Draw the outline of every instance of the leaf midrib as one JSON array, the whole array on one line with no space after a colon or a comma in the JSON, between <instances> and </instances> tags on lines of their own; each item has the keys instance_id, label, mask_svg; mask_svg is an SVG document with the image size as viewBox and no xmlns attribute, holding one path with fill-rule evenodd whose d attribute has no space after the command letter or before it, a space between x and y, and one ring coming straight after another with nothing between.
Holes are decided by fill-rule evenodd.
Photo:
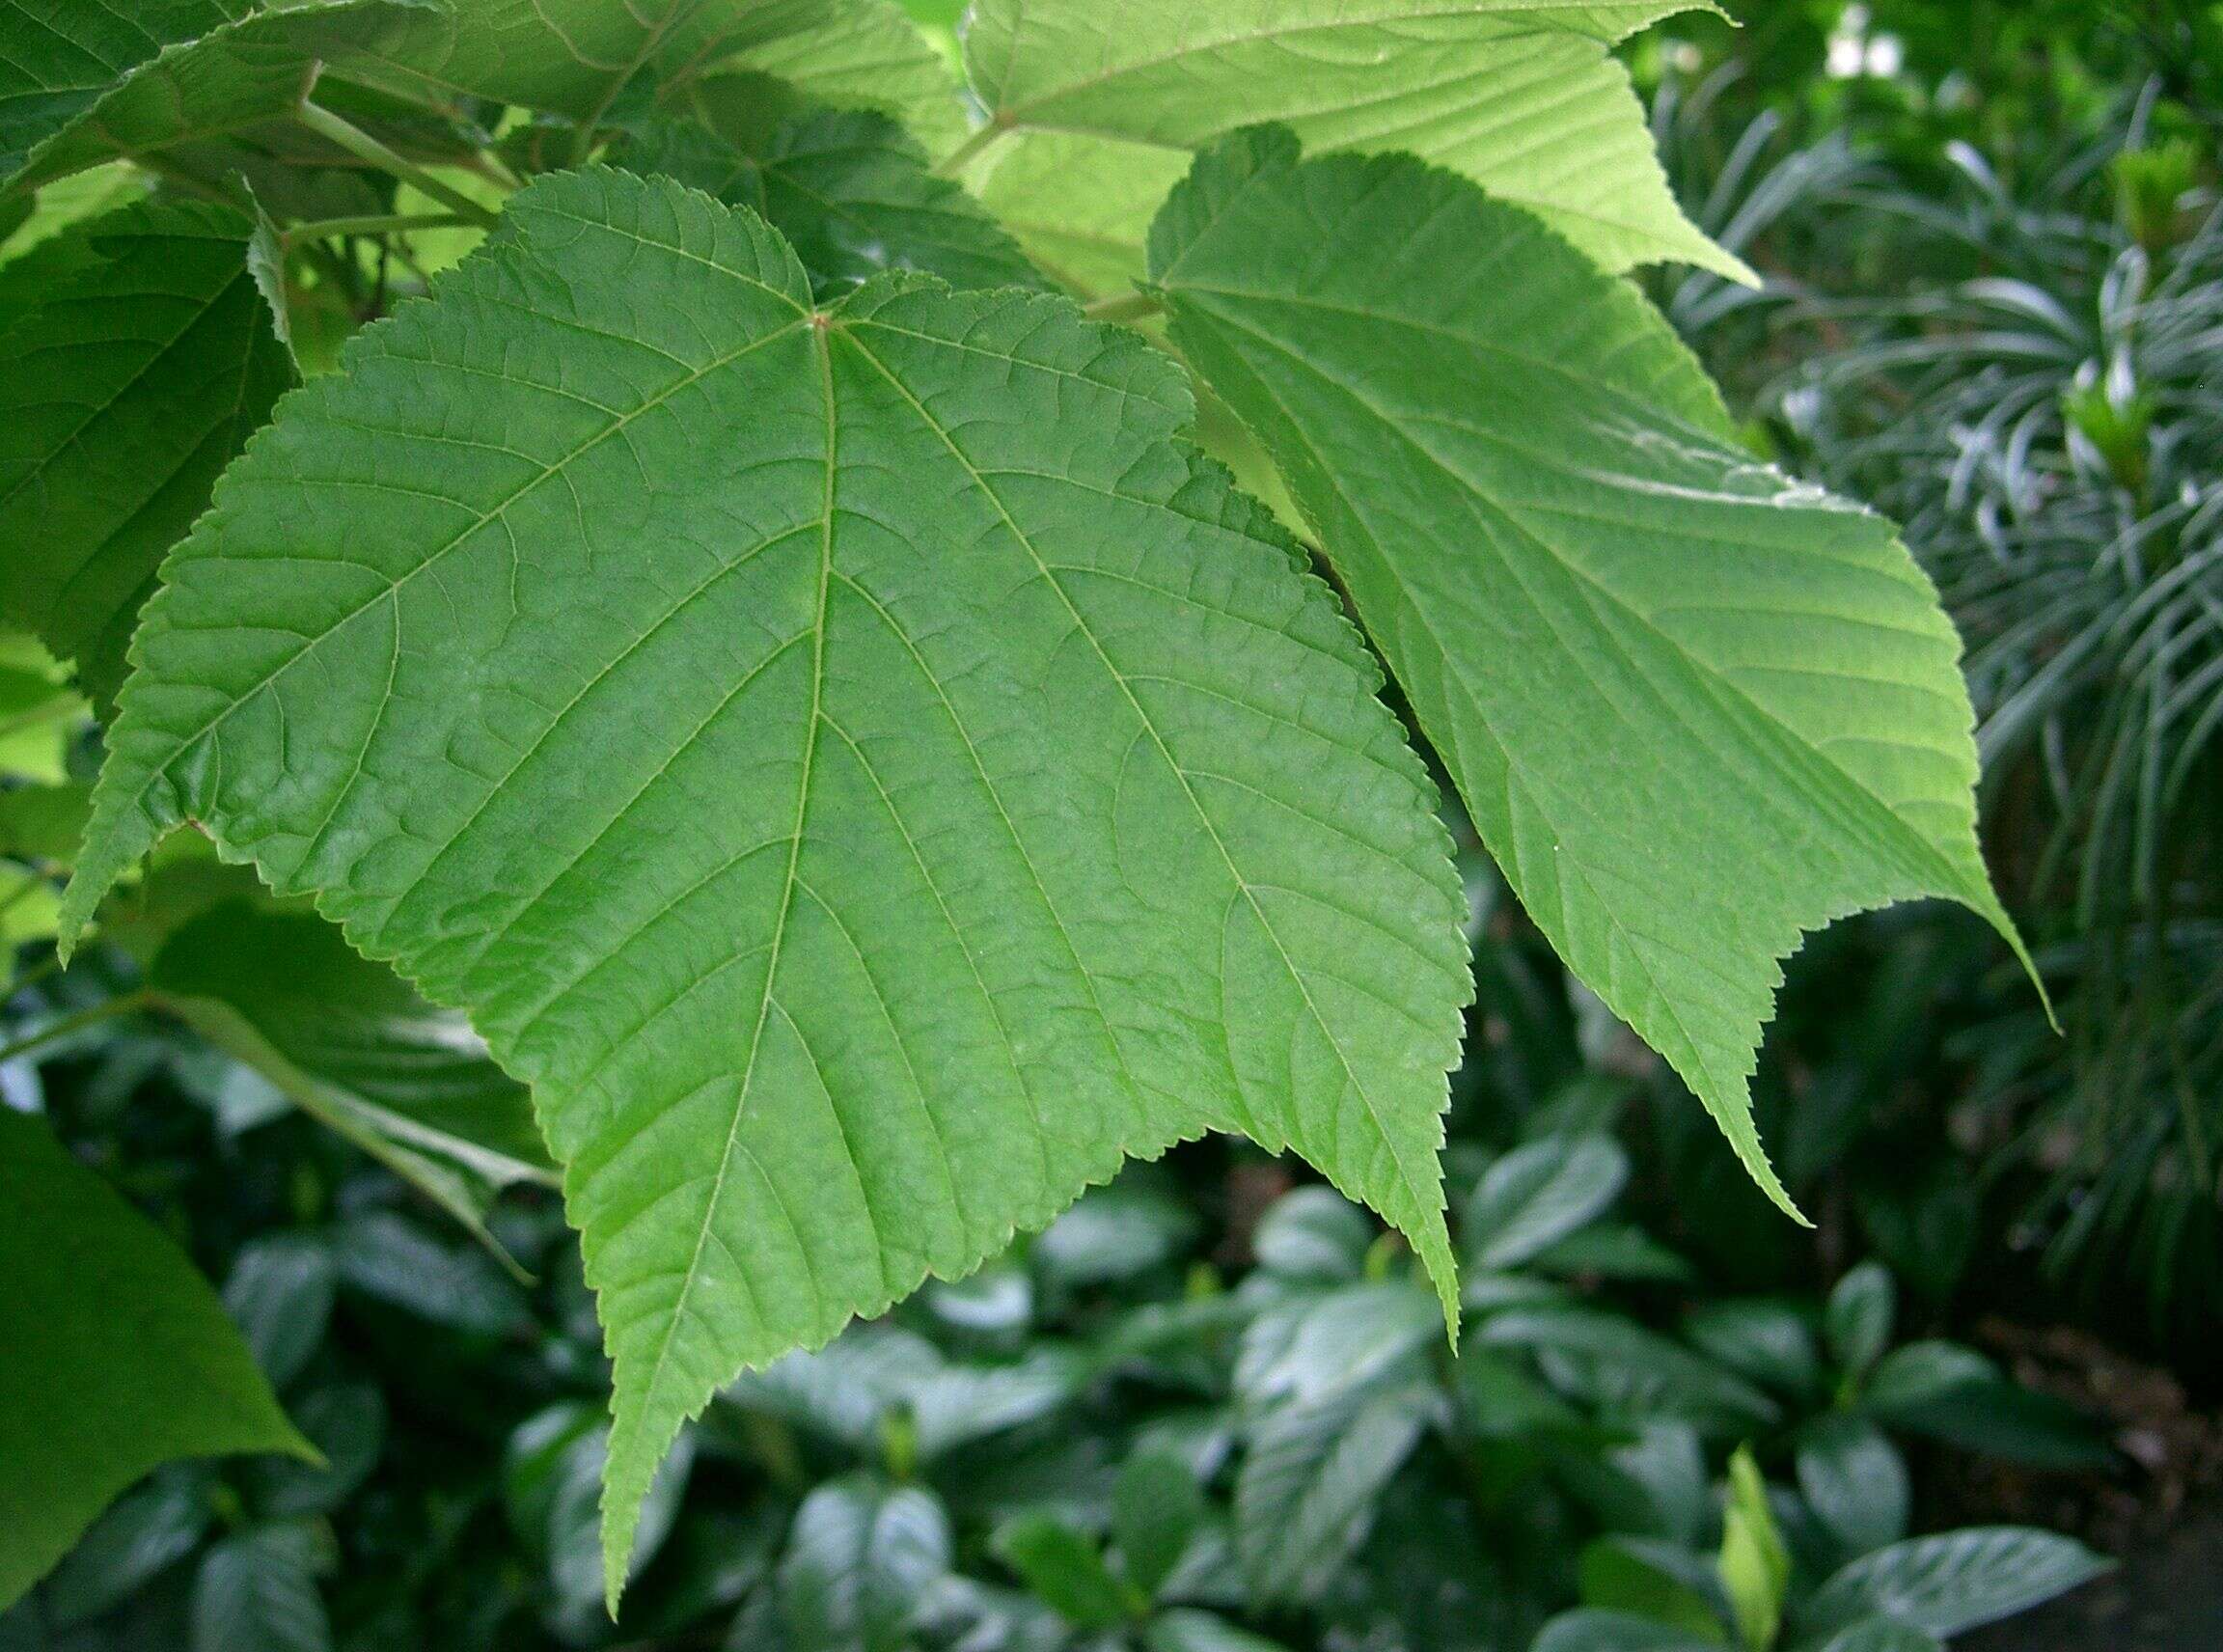
<instances>
[{"instance_id":1,"label":"leaf midrib","mask_svg":"<svg viewBox=\"0 0 2223 1652\"><path fill-rule=\"evenodd\" d=\"M811 637L810 701L780 905L765 963L762 989L727 1132L691 1253L670 1314L664 1321L655 1358L641 1393L644 1411L655 1413L671 1350L684 1322L709 1240L717 1224L725 1188L737 1151L780 974L784 940L799 883L801 850L810 801L823 706L826 616L832 575L836 490L839 466L838 427L827 326L806 320L812 333L825 413L825 459L818 568ZM884 1253L875 1235L874 1257L885 1268Z\"/></svg>"},{"instance_id":2,"label":"leaf midrib","mask_svg":"<svg viewBox=\"0 0 2223 1652\"><path fill-rule=\"evenodd\" d=\"M1307 1012L1388 1149L1406 1194L1417 1194L1432 1178L1414 1176L1391 1129L1316 1005L1308 984L1226 844L1217 825L1196 795L1187 772L1173 755L1157 726L1052 566L1014 518L1000 493L973 463L948 431L857 334L871 322L860 321L844 331L853 347L893 387L975 483L1038 569L1113 681L1168 769L1175 775L1194 812L1302 997ZM1236 1100L1247 1114L1250 1109L1237 1088Z\"/></svg>"}]
</instances>

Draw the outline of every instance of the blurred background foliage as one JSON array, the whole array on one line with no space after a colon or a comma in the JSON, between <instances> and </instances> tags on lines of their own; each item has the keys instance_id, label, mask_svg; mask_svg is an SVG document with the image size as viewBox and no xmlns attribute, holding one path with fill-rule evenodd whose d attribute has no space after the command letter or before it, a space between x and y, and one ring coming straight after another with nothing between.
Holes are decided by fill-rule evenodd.
<instances>
[{"instance_id":1,"label":"blurred background foliage","mask_svg":"<svg viewBox=\"0 0 2223 1652\"><path fill-rule=\"evenodd\" d=\"M1815 1228L1794 1230L1757 1194L1676 1080L1559 967L1466 835L1477 990L1446 1162L1468 1294L1457 1350L1397 1242L1290 1165L1217 1141L1138 1167L981 1272L730 1388L683 1440L653 1499L622 1623L601 1615L594 1518L607 1382L590 1298L524 1099L453 1020L188 844L101 913L101 944L63 973L47 937L96 757L84 706L32 647L0 650L0 935L16 954L0 1056L0 1103L41 1112L207 1270L326 1468L262 1458L170 1467L120 1502L0 1632L0 1649L648 1646L821 1652L1127 1646L1157 1652L1681 1652L1703 1646L1919 1652L2091 1579L2093 1547L2144 1554L2213 1492L2223 1451L2211 1416L2223 1364L2223 5L2140 0L1731 0L1740 29L1695 14L1640 36L1628 52L1677 191L1710 231L1767 275L1758 291L1673 269L1643 278L1727 388L1756 453L1897 517L1963 629L1986 758L1985 835L2000 888L2039 952L2064 1033L1972 920L1918 907L1841 922L1793 961L1754 1090L1765 1136ZM41 234L38 212L0 244L0 279ZM2162 1646L2118 1627L2058 1643ZM922 21L947 27L957 4L916 0Z\"/></svg>"}]
</instances>

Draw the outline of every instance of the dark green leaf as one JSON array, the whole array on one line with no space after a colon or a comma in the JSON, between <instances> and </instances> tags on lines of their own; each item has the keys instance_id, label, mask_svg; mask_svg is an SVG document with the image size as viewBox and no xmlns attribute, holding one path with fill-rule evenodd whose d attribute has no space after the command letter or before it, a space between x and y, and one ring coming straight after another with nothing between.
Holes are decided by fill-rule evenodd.
<instances>
[{"instance_id":1,"label":"dark green leaf","mask_svg":"<svg viewBox=\"0 0 2223 1652\"><path fill-rule=\"evenodd\" d=\"M257 1527L219 1542L202 1560L194 1587L191 1611L192 1652L329 1652L333 1644L329 1621L316 1581L324 1564L315 1534L306 1525L288 1524Z\"/></svg>"},{"instance_id":2,"label":"dark green leaf","mask_svg":"<svg viewBox=\"0 0 2223 1652\"><path fill-rule=\"evenodd\" d=\"M151 1467L177 1457L253 1451L313 1452L286 1418L216 1295L173 1243L55 1141L43 1122L0 1106L0 1254L8 1258L7 1289L0 1291L0 1346L10 1350L8 1392L0 1417L0 1610L15 1600L57 1560L109 1501Z\"/></svg>"},{"instance_id":3,"label":"dark green leaf","mask_svg":"<svg viewBox=\"0 0 2223 1652\"><path fill-rule=\"evenodd\" d=\"M49 1623L64 1630L108 1611L195 1547L210 1523L210 1477L197 1466L175 1466L161 1471L107 1509L56 1567L40 1594Z\"/></svg>"},{"instance_id":4,"label":"dark green leaf","mask_svg":"<svg viewBox=\"0 0 2223 1652\"><path fill-rule=\"evenodd\" d=\"M1330 1187L1316 1184L1294 1189L1269 1206L1252 1233L1251 1248L1260 1266L1275 1274L1289 1279L1349 1283L1360 1276L1368 1250L1381 1230L1365 1211Z\"/></svg>"},{"instance_id":5,"label":"dark green leaf","mask_svg":"<svg viewBox=\"0 0 2223 1652\"><path fill-rule=\"evenodd\" d=\"M1813 1328L1808 1315L1788 1303L1766 1299L1723 1299L1697 1307L1685 1316L1683 1329L1687 1339L1706 1355L1753 1381L1795 1395L1810 1394L1820 1383L1821 1367Z\"/></svg>"},{"instance_id":6,"label":"dark green leaf","mask_svg":"<svg viewBox=\"0 0 2223 1652\"><path fill-rule=\"evenodd\" d=\"M483 1238L485 1213L500 1191L525 1181L552 1185L556 1177L533 1117L527 1089L497 1067L462 1018L430 1005L392 971L351 950L336 927L310 913L274 911L261 901L236 900L214 907L177 928L149 966L148 984L161 1004L217 1046L261 1073L305 1111L366 1149Z\"/></svg>"},{"instance_id":7,"label":"dark green leaf","mask_svg":"<svg viewBox=\"0 0 2223 1652\"><path fill-rule=\"evenodd\" d=\"M946 1511L931 1493L914 1486L893 1487L861 1474L820 1485L802 1504L779 1577L779 1598L792 1645L802 1652L895 1652L906 1644L906 1629L929 1587L949 1570L951 1542Z\"/></svg>"},{"instance_id":8,"label":"dark green leaf","mask_svg":"<svg viewBox=\"0 0 2223 1652\"><path fill-rule=\"evenodd\" d=\"M886 270L915 270L936 275L960 288L1043 287L1045 283L1009 235L960 185L932 174L924 150L892 119L868 111L817 111L781 124L760 150L744 150L697 125L661 122L628 146L623 160L638 171L670 175L728 204L752 207L789 238L820 296L837 295Z\"/></svg>"},{"instance_id":9,"label":"dark green leaf","mask_svg":"<svg viewBox=\"0 0 2223 1652\"><path fill-rule=\"evenodd\" d=\"M1316 1593L1365 1535L1379 1496L1417 1443L1438 1399L1432 1388L1416 1385L1383 1389L1344 1388L1319 1403L1280 1405L1252 1427L1235 1491L1235 1546L1246 1576L1260 1602L1299 1601Z\"/></svg>"},{"instance_id":10,"label":"dark green leaf","mask_svg":"<svg viewBox=\"0 0 2223 1652\"><path fill-rule=\"evenodd\" d=\"M1561 1614L1551 1621L1535 1641L1529 1652L1712 1652L1723 1643L1717 1628L1714 1638L1703 1638L1676 1625L1613 1611L1583 1610Z\"/></svg>"},{"instance_id":11,"label":"dark green leaf","mask_svg":"<svg viewBox=\"0 0 2223 1652\"><path fill-rule=\"evenodd\" d=\"M1704 1427L1742 1429L1771 1420L1779 1414L1776 1405L1748 1382L1633 1322L1613 1314L1577 1307L1511 1308L1487 1318L1473 1334L1486 1346L1530 1348L1588 1394L1633 1415L1682 1418Z\"/></svg>"},{"instance_id":12,"label":"dark green leaf","mask_svg":"<svg viewBox=\"0 0 2223 1652\"><path fill-rule=\"evenodd\" d=\"M72 14L59 30L25 16L27 0L9 0L4 13L26 20L21 46L12 40L0 85L0 187L30 188L124 155L139 157L286 119L310 91L318 62L344 51L373 51L420 19L437 28L453 17L446 0L289 0L283 6L247 0L155 0L127 14L116 0L65 0ZM160 19L153 30L136 26L142 10ZM46 0L28 0L30 13L48 11Z\"/></svg>"},{"instance_id":13,"label":"dark green leaf","mask_svg":"<svg viewBox=\"0 0 2223 1652\"><path fill-rule=\"evenodd\" d=\"M1253 1405L1285 1398L1309 1403L1370 1382L1442 1336L1442 1320L1431 1296L1419 1286L1403 1281L1351 1285L1316 1295L1296 1296L1261 1313L1245 1334L1234 1375L1236 1392Z\"/></svg>"},{"instance_id":14,"label":"dark green leaf","mask_svg":"<svg viewBox=\"0 0 2223 1652\"><path fill-rule=\"evenodd\" d=\"M1871 1424L1855 1417L1832 1414L1816 1419L1800 1432L1796 1452L1796 1472L1800 1492L1812 1511L1848 1555L1860 1555L1901 1540L1907 1533L1911 1490L1906 1466L1897 1448Z\"/></svg>"},{"instance_id":15,"label":"dark green leaf","mask_svg":"<svg viewBox=\"0 0 2223 1652\"><path fill-rule=\"evenodd\" d=\"M277 339L245 262L251 224L231 209L185 202L131 206L74 231L85 256L51 284L29 295L35 310L0 318L0 616L38 634L57 656L75 661L93 698L107 703L123 680L124 647L161 560L206 508L216 478L293 380L290 358Z\"/></svg>"},{"instance_id":16,"label":"dark green leaf","mask_svg":"<svg viewBox=\"0 0 2223 1652\"><path fill-rule=\"evenodd\" d=\"M1694 1276L1692 1267L1685 1257L1633 1224L1596 1223L1558 1241L1538 1253L1530 1264L1537 1270L1563 1277L1594 1276L1607 1280L1666 1283L1688 1283Z\"/></svg>"},{"instance_id":17,"label":"dark green leaf","mask_svg":"<svg viewBox=\"0 0 2223 1652\"><path fill-rule=\"evenodd\" d=\"M348 1288L452 1330L487 1337L512 1333L531 1322L516 1283L484 1250L471 1244L445 1245L398 1213L377 1210L346 1223L335 1246L343 1280Z\"/></svg>"},{"instance_id":18,"label":"dark green leaf","mask_svg":"<svg viewBox=\"0 0 2223 1652\"><path fill-rule=\"evenodd\" d=\"M1599 1539L1583 1549L1578 1572L1582 1604L1601 1614L1624 1615L1670 1628L1688 1640L1716 1645L1725 1643L1718 1583L1700 1556L1674 1545L1624 1535Z\"/></svg>"},{"instance_id":19,"label":"dark green leaf","mask_svg":"<svg viewBox=\"0 0 2223 1652\"><path fill-rule=\"evenodd\" d=\"M1887 1270L1872 1260L1849 1270L1829 1292L1825 1314L1825 1333L1831 1359L1851 1376L1860 1379L1882 1357L1890 1342L1896 1314L1896 1287Z\"/></svg>"},{"instance_id":20,"label":"dark green leaf","mask_svg":"<svg viewBox=\"0 0 2223 1652\"><path fill-rule=\"evenodd\" d=\"M1487 1270L1517 1268L1591 1223L1612 1203L1628 1181L1628 1156L1610 1137L1593 1135L1575 1138L1553 1137L1522 1145L1493 1164L1462 1208L1464 1252L1470 1266Z\"/></svg>"},{"instance_id":21,"label":"dark green leaf","mask_svg":"<svg viewBox=\"0 0 2223 1652\"><path fill-rule=\"evenodd\" d=\"M1998 1527L1969 1528L1904 1542L1855 1560L1828 1579L1801 1616L1811 1633L1826 1634L1875 1612L1944 1638L2016 1613L2076 1587L2109 1570L2112 1563L2066 1536L2029 1528Z\"/></svg>"},{"instance_id":22,"label":"dark green leaf","mask_svg":"<svg viewBox=\"0 0 2223 1652\"><path fill-rule=\"evenodd\" d=\"M1128 1617L1132 1599L1109 1569L1097 1540L1051 1515L1033 1514L1007 1523L996 1531L993 1549L1025 1581L1029 1589L1072 1624L1084 1630L1108 1629Z\"/></svg>"},{"instance_id":23,"label":"dark green leaf","mask_svg":"<svg viewBox=\"0 0 2223 1652\"><path fill-rule=\"evenodd\" d=\"M295 1399L291 1408L295 1422L326 1460L322 1467L278 1458L258 1459L250 1468L259 1511L267 1519L296 1518L329 1513L357 1493L377 1464L385 1441L386 1404L380 1389L369 1383L346 1382L315 1389Z\"/></svg>"},{"instance_id":24,"label":"dark green leaf","mask_svg":"<svg viewBox=\"0 0 2223 1652\"><path fill-rule=\"evenodd\" d=\"M1087 1192L1040 1234L1028 1254L1048 1284L1070 1287L1104 1283L1133 1277L1169 1261L1194 1233L1194 1214L1164 1191L1131 1178L1113 1187Z\"/></svg>"},{"instance_id":25,"label":"dark green leaf","mask_svg":"<svg viewBox=\"0 0 2223 1652\"><path fill-rule=\"evenodd\" d=\"M1147 1598L1153 1598L1178 1566L1204 1520L1204 1495L1189 1463L1164 1452L1139 1450L1122 1465L1114 1489L1112 1533L1126 1579Z\"/></svg>"},{"instance_id":26,"label":"dark green leaf","mask_svg":"<svg viewBox=\"0 0 2223 1652\"><path fill-rule=\"evenodd\" d=\"M337 1275L329 1247L321 1239L302 1233L282 1233L248 1243L237 1254L223 1286L223 1301L273 1388L284 1388L300 1372L323 1340L334 1301Z\"/></svg>"},{"instance_id":27,"label":"dark green leaf","mask_svg":"<svg viewBox=\"0 0 2223 1652\"><path fill-rule=\"evenodd\" d=\"M1143 1637L1148 1652L1288 1652L1282 1644L1246 1631L1210 1612L1187 1609L1165 1612L1154 1619Z\"/></svg>"},{"instance_id":28,"label":"dark green leaf","mask_svg":"<svg viewBox=\"0 0 2223 1652\"><path fill-rule=\"evenodd\" d=\"M1944 1652L1944 1642L1922 1630L1887 1617L1870 1617L1846 1627L1819 1645L1815 1652Z\"/></svg>"}]
</instances>

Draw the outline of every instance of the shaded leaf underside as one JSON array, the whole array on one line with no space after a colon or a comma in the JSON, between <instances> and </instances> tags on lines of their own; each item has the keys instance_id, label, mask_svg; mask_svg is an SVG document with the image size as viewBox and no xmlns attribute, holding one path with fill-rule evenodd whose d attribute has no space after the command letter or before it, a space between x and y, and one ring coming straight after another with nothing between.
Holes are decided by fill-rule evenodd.
<instances>
[{"instance_id":1,"label":"shaded leaf underside","mask_svg":"<svg viewBox=\"0 0 2223 1652\"><path fill-rule=\"evenodd\" d=\"M30 315L0 316L0 536L10 553L0 564L0 616L38 634L57 656L74 660L93 698L105 704L123 680L125 645L160 561L206 506L215 480L292 380L292 368L246 266L249 221L226 208L196 204L140 204L105 216L56 242L58 278L37 284Z\"/></svg>"},{"instance_id":2,"label":"shaded leaf underside","mask_svg":"<svg viewBox=\"0 0 2223 1652\"><path fill-rule=\"evenodd\" d=\"M754 209L787 237L820 293L837 295L885 270L915 270L970 288L1046 285L1006 232L957 183L932 175L923 150L891 118L864 110L814 110L782 123L755 150L744 150L697 125L659 121L624 149L622 160L633 171L674 178L728 204Z\"/></svg>"},{"instance_id":3,"label":"shaded leaf underside","mask_svg":"<svg viewBox=\"0 0 2223 1652\"><path fill-rule=\"evenodd\" d=\"M992 122L1022 134L981 180L986 197L1047 263L1084 275L1099 290L1111 261L1139 243L1151 210L1164 199L1167 159L1249 123L1288 124L1310 149L1414 152L1471 177L1499 196L1532 209L1606 269L1675 258L1745 280L1750 272L1688 223L1669 193L1641 107L1610 43L1688 6L1677 0L1578 6L1496 0L1242 0L1207 8L1167 0L1114 7L1025 0L982 0L966 35L968 71ZM1114 272L1139 274L1139 258Z\"/></svg>"},{"instance_id":4,"label":"shaded leaf underside","mask_svg":"<svg viewBox=\"0 0 2223 1652\"><path fill-rule=\"evenodd\" d=\"M163 0L144 18L110 10L110 0L61 0L59 25L36 0L7 0L0 21L13 51L0 55L0 187L31 187L120 155L147 156L286 119L322 75L437 104L482 97L590 121L604 117L639 88L672 94L701 78L750 71L779 75L824 101L884 108L939 144L962 124L949 70L892 0L302 0L275 9L235 0Z\"/></svg>"},{"instance_id":5,"label":"shaded leaf underside","mask_svg":"<svg viewBox=\"0 0 2223 1652\"><path fill-rule=\"evenodd\" d=\"M488 247L345 351L342 374L298 391L228 476L146 617L66 921L80 922L117 873L188 816L284 892L313 891L353 942L470 1014L507 1067L529 1080L585 1246L618 1375L606 1536L615 1584L651 1470L682 1419L740 1367L824 1338L936 1273L959 1274L1137 1154L1214 1127L1294 1147L1401 1227L1450 1290L1435 1150L1466 989L1459 895L1425 786L1356 636L1265 514L1179 439L1192 409L1179 371L1131 335L1084 323L1065 301L880 277L834 312L816 311L794 255L762 222L669 182L597 172L550 179L514 197Z\"/></svg>"}]
</instances>

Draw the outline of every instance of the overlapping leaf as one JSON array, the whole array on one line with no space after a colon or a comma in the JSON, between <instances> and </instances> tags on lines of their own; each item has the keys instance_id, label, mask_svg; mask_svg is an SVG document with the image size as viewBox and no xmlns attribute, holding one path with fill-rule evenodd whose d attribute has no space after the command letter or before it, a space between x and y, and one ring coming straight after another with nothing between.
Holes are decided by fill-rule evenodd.
<instances>
[{"instance_id":1,"label":"overlapping leaf","mask_svg":"<svg viewBox=\"0 0 2223 1652\"><path fill-rule=\"evenodd\" d=\"M124 646L160 560L205 507L215 480L293 378L290 358L276 337L246 264L249 220L228 208L199 204L145 202L69 233L25 260L42 266L11 298L36 308L0 317L0 617L36 632L58 656L75 660L94 698L104 702L123 679Z\"/></svg>"},{"instance_id":2,"label":"overlapping leaf","mask_svg":"<svg viewBox=\"0 0 2223 1652\"><path fill-rule=\"evenodd\" d=\"M43 1122L0 1107L0 1256L7 1259L7 1287L0 1291L0 1345L9 1351L9 1390L0 1422L0 1610L4 1610L58 1559L107 1501L153 1466L176 1457L249 1451L311 1451L287 1419L213 1291L164 1235L56 1142Z\"/></svg>"},{"instance_id":3,"label":"overlapping leaf","mask_svg":"<svg viewBox=\"0 0 2223 1652\"><path fill-rule=\"evenodd\" d=\"M929 171L924 151L893 120L870 111L816 110L782 123L755 150L745 150L694 124L659 123L625 149L623 159L633 170L675 178L729 204L749 206L786 235L821 294L837 294L883 271L906 269L936 275L958 287L1044 286L1010 235L961 186Z\"/></svg>"},{"instance_id":4,"label":"overlapping leaf","mask_svg":"<svg viewBox=\"0 0 2223 1652\"><path fill-rule=\"evenodd\" d=\"M1044 259L1058 265L1052 244L1078 237L1101 247L1139 239L1153 196L1140 180L1159 171L1137 145L1184 151L1252 122L1284 122L1311 148L1413 151L1460 171L1536 212L1608 270L1675 258L1743 279L1749 272L1688 223L1669 193L1639 104L1610 43L1687 6L1684 0L1568 5L1540 0L1239 0L1203 9L1180 0L1145 0L1112 8L1082 0L981 0L965 36L968 71L995 130L1059 135L1054 167L1025 158L1029 137L1003 163L1014 175L986 185L1012 219L1036 226Z\"/></svg>"},{"instance_id":5,"label":"overlapping leaf","mask_svg":"<svg viewBox=\"0 0 2223 1652\"><path fill-rule=\"evenodd\" d=\"M496 1193L519 1182L555 1180L523 1087L498 1069L461 1018L427 1005L389 969L350 950L336 928L310 913L286 913L238 899L219 903L177 928L148 966L147 984L157 1005L182 1018L215 1045L262 1074L298 1106L385 1163L484 1239L483 1217Z\"/></svg>"},{"instance_id":6,"label":"overlapping leaf","mask_svg":"<svg viewBox=\"0 0 2223 1652\"><path fill-rule=\"evenodd\" d=\"M125 7L117 0L9 0L0 18L0 189L32 187L117 157L148 154L189 141L235 131L282 117L309 92L320 59L343 51L369 52L405 31L414 19L446 14L447 0L296 0L278 8L246 0L158 0L151 7Z\"/></svg>"},{"instance_id":7,"label":"overlapping leaf","mask_svg":"<svg viewBox=\"0 0 2223 1652\"><path fill-rule=\"evenodd\" d=\"M255 0L0 0L0 181L18 173L34 149L83 115L125 78L169 48L186 44L231 23L251 10Z\"/></svg>"},{"instance_id":8,"label":"overlapping leaf","mask_svg":"<svg viewBox=\"0 0 2223 1652\"><path fill-rule=\"evenodd\" d=\"M1300 159L1287 132L1243 134L1201 161L1154 231L1153 266L1171 303L1175 341L1272 448L1511 885L1576 972L1674 1065L1714 1113L1757 1177L1782 1198L1752 1126L1746 1083L1785 957L1806 931L1851 912L1925 895L1962 900L2012 937L1974 840L1972 714L1957 669L1958 640L1927 581L1882 521L1780 476L1741 450L1711 386L1662 320L1630 287L1603 275L1525 212L1489 200L1471 183L1406 157Z\"/></svg>"},{"instance_id":9,"label":"overlapping leaf","mask_svg":"<svg viewBox=\"0 0 2223 1652\"><path fill-rule=\"evenodd\" d=\"M720 79L748 74L775 76L830 104L876 108L903 119L933 139L947 138L960 120L952 75L893 0L473 0L422 14L397 35L335 56L335 69L362 81L422 96L488 97L591 121L610 113L625 95L716 97Z\"/></svg>"},{"instance_id":10,"label":"overlapping leaf","mask_svg":"<svg viewBox=\"0 0 2223 1652\"><path fill-rule=\"evenodd\" d=\"M226 480L144 622L66 920L80 922L115 875L187 816L284 891L313 890L356 944L470 1013L507 1066L530 1080L584 1240L618 1374L608 1508L614 1582L650 1470L681 1420L738 1368L817 1340L937 1273L961 1273L1135 1153L1214 1127L1294 1147L1406 1230L1446 1291L1451 1275L1434 1151L1465 983L1460 900L1419 768L1379 702L1365 650L1267 516L1179 439L1193 408L1179 371L1132 335L1084 323L1066 301L883 276L823 312L791 251L759 220L669 182L600 172L556 178L515 197L489 245L290 399Z\"/></svg>"},{"instance_id":11,"label":"overlapping leaf","mask_svg":"<svg viewBox=\"0 0 2223 1652\"><path fill-rule=\"evenodd\" d=\"M950 140L962 124L950 70L892 0L161 0L148 19L127 14L106 0L56 10L49 0L9 0L0 23L0 187L30 187L120 155L147 155L283 121L323 77L444 106L468 97L507 102L595 122L629 96L675 95L679 88L743 72L777 75L826 102L879 108L907 121L935 144Z\"/></svg>"}]
</instances>

